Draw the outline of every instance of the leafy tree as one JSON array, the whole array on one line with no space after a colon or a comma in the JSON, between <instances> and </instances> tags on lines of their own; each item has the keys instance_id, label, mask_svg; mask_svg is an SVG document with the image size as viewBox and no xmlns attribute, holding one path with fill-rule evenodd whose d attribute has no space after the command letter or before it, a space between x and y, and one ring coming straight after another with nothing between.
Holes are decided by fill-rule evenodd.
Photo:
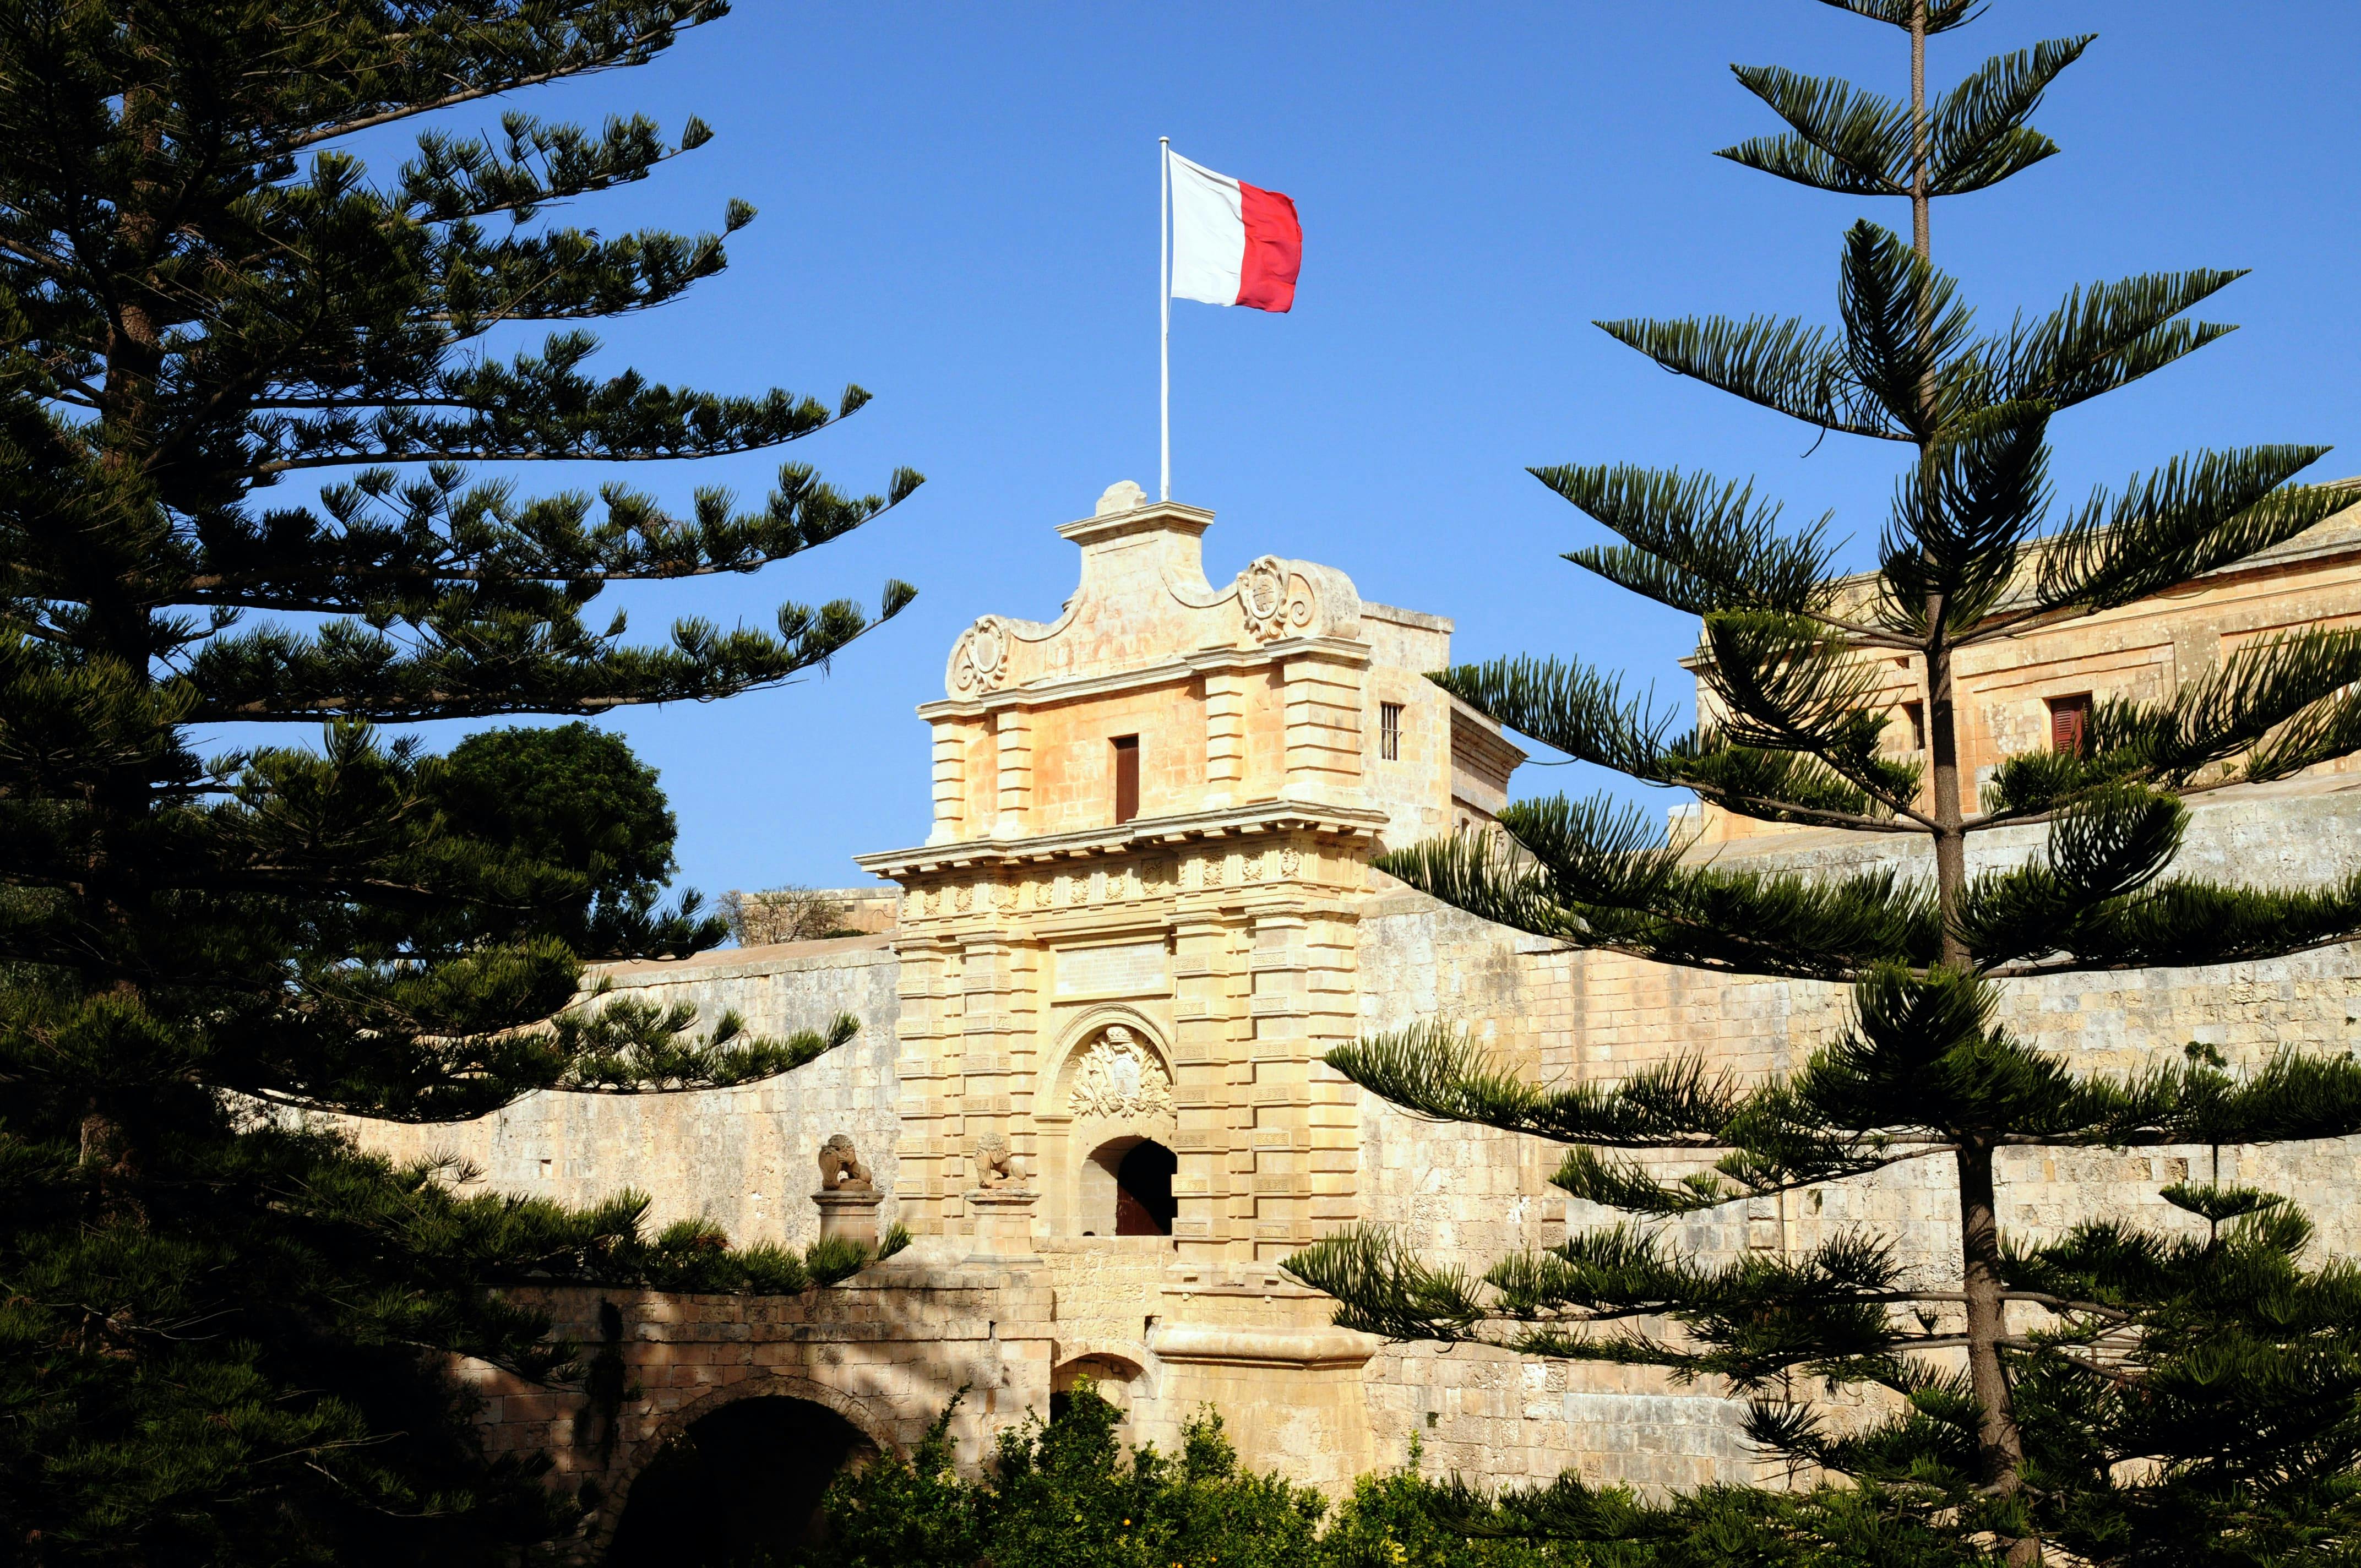
<instances>
[{"instance_id":1,"label":"leafy tree","mask_svg":"<svg viewBox=\"0 0 2361 1568\"><path fill-rule=\"evenodd\" d=\"M491 133L427 130L399 170L376 179L346 147L354 134L550 82L642 64L726 9L714 0L29 1L0 20L0 1552L44 1563L487 1561L567 1522L526 1464L486 1462L444 1367L457 1354L555 1378L570 1353L488 1286L520 1273L785 1289L848 1263L732 1252L706 1228L642 1235L643 1202L625 1197L588 1212L456 1193L436 1168L397 1169L283 1118L277 1106L423 1119L473 1114L539 1087L675 1087L776 1070L843 1033L763 1043L670 1015L560 1020L587 958L692 949L719 937L688 904L656 909L672 830L652 781L618 745L580 730L478 738L446 760L377 738L372 723L604 713L626 704L730 696L821 664L911 594L889 583L881 608L785 606L769 630L684 620L654 645L588 614L609 584L758 570L866 523L920 481L898 471L883 495L846 496L794 463L754 506L707 488L681 514L622 486L529 498L475 462L685 459L769 447L826 429L867 396L721 395L595 369L588 323L658 306L724 268L723 235L600 234L553 215L707 141L694 118L674 140L637 115L587 130L510 110ZM193 732L230 723L326 724L320 750L268 745L203 762ZM523 326L549 334L516 352L491 338ZM272 492L316 473L317 497Z\"/></svg>"},{"instance_id":2,"label":"leafy tree","mask_svg":"<svg viewBox=\"0 0 2361 1568\"><path fill-rule=\"evenodd\" d=\"M2287 777L2361 748L2361 636L2321 630L2261 641L2158 700L2100 703L2081 750L2015 756L1972 797L1960 771L1953 674L1962 651L2143 601L2292 538L2352 500L2345 489L2290 482L2325 449L2296 444L2195 453L2053 513L2046 433L2052 418L2191 354L2231 329L2187 314L2240 274L2208 268L2078 287L2049 313L1987 333L1932 259L1931 203L1993 186L2059 150L2027 118L2091 38L2055 39L1991 60L1930 101L1926 42L1974 19L1971 0L1828 0L1908 39L1906 99L1767 67L1735 72L1789 127L1723 150L1730 160L1817 189L1909 203L1911 238L1861 220L1843 236L1837 328L1774 318L1606 321L1603 329L1662 366L1818 429L1894 443L1908 454L1872 575L1841 578L1824 529L1782 527L1778 504L1709 474L1605 466L1537 467L1536 477L1620 537L1567 556L1590 573L1703 620L1700 718L1687 730L1605 672L1566 660L1509 659L1438 674L1444 687L1559 751L1746 817L1931 845L1931 881L1883 865L1823 874L1722 868L1690 855L1637 808L1560 798L1512 805L1498 836L1461 835L1389 856L1388 871L1460 908L1569 945L1711 970L1850 984L1852 1026L1798 1069L1751 1087L1692 1056L1606 1084L1549 1089L1519 1080L1442 1022L1341 1048L1328 1059L1355 1081L1417 1114L1533 1134L1569 1146L1555 1185L1636 1216L1671 1216L1938 1158L1957 1175L1960 1249L1955 1277L1931 1283L1903 1268L1889 1238L1846 1231L1796 1255L1707 1262L1641 1221L1591 1230L1474 1277L1424 1264L1388 1233L1352 1231L1312 1246L1290 1266L1342 1300L1340 1321L1399 1338L1491 1342L1536 1354L1643 1363L1723 1379L1753 1397L1751 1432L1775 1452L1877 1485L2029 1562L2047 1530L2099 1549L2066 1494L2107 1481L2087 1459L2118 1442L2169 1468L2180 1462L2116 1424L2159 1393L2156 1358L2205 1355L2144 1291L2171 1273L2105 1275L2091 1238L2014 1252L1996 1224L1993 1167L2004 1151L2307 1140L2361 1129L2361 1065L2283 1054L2235 1077L2197 1056L2119 1077L2084 1072L1995 1021L2002 985L2033 976L2261 959L2361 934L2361 877L2302 892L2264 889L2174 873L2189 795ZM2345 1409L2352 1395L2334 1362L2250 1331L2246 1366ZM1927 767L1883 743L1883 669L1900 662L1923 684ZM1891 1420L1845 1433L1805 1393L1813 1382L1889 1390ZM2047 842L2020 864L1970 875L1970 835L2040 827ZM2227 1496L2259 1462L2224 1455L2210 1471ZM2244 1420L2178 1438L2259 1442ZM2043 1418L2081 1432L2027 1434L2029 1389ZM2210 1190L2182 1195L2201 1213L2232 1200ZM2105 1255L2148 1256L2125 1232ZM2213 1419L2255 1393L2231 1384Z\"/></svg>"},{"instance_id":3,"label":"leafy tree","mask_svg":"<svg viewBox=\"0 0 2361 1568\"><path fill-rule=\"evenodd\" d=\"M558 905L516 916L494 906L470 911L466 917L478 932L506 917L511 930L554 930L577 951L652 957L700 950L722 940L728 927L719 916L699 916L699 896L688 891L663 910L657 905L675 870L677 826L652 768L640 762L622 740L578 721L553 728L510 727L476 732L454 748L428 793L455 832L580 874L588 884Z\"/></svg>"}]
</instances>

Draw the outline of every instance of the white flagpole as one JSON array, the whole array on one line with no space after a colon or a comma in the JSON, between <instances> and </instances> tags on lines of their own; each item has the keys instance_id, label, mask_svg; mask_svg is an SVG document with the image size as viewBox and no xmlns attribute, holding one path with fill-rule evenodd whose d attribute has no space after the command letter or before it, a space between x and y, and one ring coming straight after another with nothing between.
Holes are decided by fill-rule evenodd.
<instances>
[{"instance_id":1,"label":"white flagpole","mask_svg":"<svg viewBox=\"0 0 2361 1568\"><path fill-rule=\"evenodd\" d=\"M1160 203L1159 307L1161 331L1160 371L1160 415L1161 461L1159 499L1169 503L1170 495L1170 137L1160 137L1161 199Z\"/></svg>"}]
</instances>

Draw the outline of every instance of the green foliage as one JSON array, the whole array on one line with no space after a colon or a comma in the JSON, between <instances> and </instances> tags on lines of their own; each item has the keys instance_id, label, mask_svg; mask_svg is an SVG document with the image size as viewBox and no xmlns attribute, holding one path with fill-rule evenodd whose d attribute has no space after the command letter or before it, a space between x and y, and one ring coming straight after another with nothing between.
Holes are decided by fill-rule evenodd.
<instances>
[{"instance_id":1,"label":"green foliage","mask_svg":"<svg viewBox=\"0 0 2361 1568\"><path fill-rule=\"evenodd\" d=\"M588 883L587 894L557 910L533 910L529 924L558 934L578 954L604 957L656 957L698 950L721 941L724 927L714 917L699 917L697 895L685 893L668 910L657 906L675 868L675 821L658 786L655 771L638 762L622 740L579 722L549 729L502 728L472 733L450 752L428 791L455 833L582 874ZM506 911L471 912L478 922L493 925Z\"/></svg>"},{"instance_id":2,"label":"green foliage","mask_svg":"<svg viewBox=\"0 0 2361 1568\"><path fill-rule=\"evenodd\" d=\"M309 1110L426 1121L482 1114L532 1090L682 1088L783 1072L848 1036L842 1020L782 1041L750 1038L738 1020L578 999L585 959L685 955L722 939L690 894L664 902L675 829L653 775L620 741L581 726L479 733L440 758L378 725L536 714L597 717L624 704L724 696L819 667L911 596L889 582L877 604L784 605L765 628L684 620L650 642L592 607L610 585L757 570L840 537L912 493L914 472L853 495L790 462L758 501L705 488L678 507L621 486L530 498L474 462L686 459L782 444L851 415L868 393L708 392L597 365L596 321L656 306L721 272L744 203L697 236L574 227L565 215L710 138L694 118L672 139L639 115L585 129L508 109L493 132L454 127L447 115L534 85L643 63L728 8L717 0L225 4L63 0L14 9L0 29L0 1555L72 1563L500 1563L566 1524L530 1466L481 1453L449 1359L471 1354L533 1378L566 1376L569 1353L499 1289L525 1276L730 1290L797 1290L860 1266L841 1246L799 1259L686 1224L649 1236L629 1195L579 1212L480 1195L456 1168L395 1168L303 1126ZM200 759L192 727L256 722L322 726L322 740ZM401 168L372 175L344 139L434 111L447 116Z\"/></svg>"},{"instance_id":3,"label":"green foliage","mask_svg":"<svg viewBox=\"0 0 2361 1568\"><path fill-rule=\"evenodd\" d=\"M2053 506L2049 424L2078 405L2170 365L2231 330L2189 314L2241 274L2202 268L2076 287L2051 311L1989 331L1931 258L1929 202L1992 186L2059 151L2027 119L2091 38L2056 39L1993 58L1929 101L1919 69L1925 40L1978 16L1973 0L1828 0L1913 35L1912 95L1904 101L1774 67L1736 71L1788 128L1723 150L1730 159L1823 191L1910 200L1912 239L1863 218L1842 236L1835 326L1773 316L1599 323L1659 366L1818 428L1908 446L1872 574L1835 577L1828 518L1795 529L1750 482L1595 463L1533 467L1538 479L1617 537L1565 556L1605 580L1700 619L1698 722L1691 729L1616 675L1568 660L1519 657L1437 673L1436 683L1546 746L1755 821L1920 839L1935 874L1849 858L1810 873L1722 868L1642 810L1602 798L1516 802L1488 829L1394 850L1383 869L1456 907L1554 942L1695 969L1849 984L1851 1021L1798 1067L1742 1087L1701 1057L1679 1056L1606 1083L1530 1084L1441 1019L1333 1050L1329 1065L1411 1113L1542 1136L1567 1146L1553 1181L1574 1201L1637 1215L1477 1271L1424 1260L1400 1234L1363 1228L1320 1240L1288 1266L1338 1299L1337 1321L1385 1336L1655 1366L1752 1396L1748 1431L1767 1453L1847 1481L1814 1495L1701 1494L1680 1504L1699 1532L1649 1551L1894 1562L1998 1555L2028 1568L2048 1539L2091 1563L2345 1561L2360 1464L2345 1265L2304 1270L2305 1223L2273 1195L2178 1183L2166 1199L2207 1222L2204 1242L2151 1236L2118 1222L2022 1250L2000 1234L1994 1162L2012 1151L2263 1144L2361 1133L2361 1061L2288 1052L2236 1065L2204 1052L2123 1072L2094 1072L2000 1024L2002 985L2019 977L2264 959L2361 938L2361 877L2291 889L2176 872L2191 795L2290 775L2361 750L2361 644L2346 630L2312 630L2251 644L2172 693L2099 703L2077 750L2009 757L1978 793L1962 775L1952 702L1961 651L2141 602L2284 543L2352 502L2348 488L2295 483L2325 449L2293 444L2187 454L2060 515ZM1958 1177L1957 1264L1904 1268L1889 1237L1832 1227L1795 1251L1712 1258L1662 1221L1849 1180L1936 1158ZM1885 736L1894 664L1918 683L1925 756L1898 756ZM1968 872L1971 836L2015 827L2027 849ZM1845 1424L1813 1400L1812 1389L1858 1394L1876 1415Z\"/></svg>"},{"instance_id":4,"label":"green foliage","mask_svg":"<svg viewBox=\"0 0 2361 1568\"><path fill-rule=\"evenodd\" d=\"M956 1476L946 1411L928 1437L906 1455L889 1455L838 1479L826 1497L829 1541L805 1558L810 1568L970 1568L977 1563L1074 1564L1078 1568L1161 1568L1172 1563L1235 1564L1238 1568L1290 1568L1314 1562L1316 1527L1325 1507L1318 1493L1277 1477L1244 1472L1216 1415L1210 1412L1187 1425L1180 1453L1166 1457L1147 1445L1126 1453L1115 1431L1122 1415L1084 1381L1069 1397L1066 1410L1047 1424L1035 1418L1001 1433L987 1478L971 1483Z\"/></svg>"},{"instance_id":5,"label":"green foliage","mask_svg":"<svg viewBox=\"0 0 2361 1568\"><path fill-rule=\"evenodd\" d=\"M825 1499L828 1542L799 1556L806 1568L973 1568L977 1564L1072 1563L1118 1568L1243 1564L1245 1568L1752 1568L1837 1564L1902 1568L1984 1563L1987 1555L1952 1532L1883 1508L1865 1492L1833 1486L1786 1495L1719 1487L1646 1502L1623 1488L1591 1488L1572 1478L1492 1493L1421 1475L1417 1445L1402 1469L1361 1476L1332 1513L1317 1493L1242 1469L1217 1416L1190 1422L1176 1458L1144 1448L1126 1455L1114 1432L1119 1413L1085 1385L1058 1418L1009 1431L983 1477L959 1476L945 1415L917 1447L840 1475Z\"/></svg>"}]
</instances>

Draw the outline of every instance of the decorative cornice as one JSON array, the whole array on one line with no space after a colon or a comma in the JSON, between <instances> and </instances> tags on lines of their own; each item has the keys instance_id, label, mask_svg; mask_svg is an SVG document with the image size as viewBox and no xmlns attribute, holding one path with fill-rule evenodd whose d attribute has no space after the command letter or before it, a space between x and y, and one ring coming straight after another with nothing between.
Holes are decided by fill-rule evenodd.
<instances>
[{"instance_id":1,"label":"decorative cornice","mask_svg":"<svg viewBox=\"0 0 2361 1568\"><path fill-rule=\"evenodd\" d=\"M1020 686L987 688L984 695L937 700L918 706L917 715L925 719L980 716L1011 707L1038 707L1164 684L1204 673L1257 668L1309 656L1364 666L1371 661L1371 649L1364 642L1323 635L1280 639L1257 648L1218 648L1197 651L1148 666L1110 674L1036 681Z\"/></svg>"},{"instance_id":2,"label":"decorative cornice","mask_svg":"<svg viewBox=\"0 0 2361 1568\"><path fill-rule=\"evenodd\" d=\"M1137 853L1163 846L1199 840L1303 831L1346 839L1375 838L1390 821L1386 812L1364 808L1295 802L1268 802L1224 809L1135 820L1115 826L1013 839L981 839L856 855L853 861L873 874L892 879L940 872L1002 867Z\"/></svg>"}]
</instances>

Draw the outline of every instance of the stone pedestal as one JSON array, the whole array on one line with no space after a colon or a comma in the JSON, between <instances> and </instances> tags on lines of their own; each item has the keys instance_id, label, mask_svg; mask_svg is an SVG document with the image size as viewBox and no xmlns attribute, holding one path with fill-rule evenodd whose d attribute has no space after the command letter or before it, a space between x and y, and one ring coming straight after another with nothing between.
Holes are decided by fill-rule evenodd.
<instances>
[{"instance_id":1,"label":"stone pedestal","mask_svg":"<svg viewBox=\"0 0 2361 1568\"><path fill-rule=\"evenodd\" d=\"M843 1237L864 1245L873 1253L879 1245L878 1212L884 1194L866 1186L840 1188L814 1192L813 1199L820 1212L820 1240Z\"/></svg>"},{"instance_id":2,"label":"stone pedestal","mask_svg":"<svg viewBox=\"0 0 2361 1568\"><path fill-rule=\"evenodd\" d=\"M1040 1261L1034 1252L1032 1216L1039 1194L1031 1190L1002 1188L971 1190L966 1196L967 1208L974 1222L973 1250L966 1260L970 1264L1036 1264Z\"/></svg>"}]
</instances>

